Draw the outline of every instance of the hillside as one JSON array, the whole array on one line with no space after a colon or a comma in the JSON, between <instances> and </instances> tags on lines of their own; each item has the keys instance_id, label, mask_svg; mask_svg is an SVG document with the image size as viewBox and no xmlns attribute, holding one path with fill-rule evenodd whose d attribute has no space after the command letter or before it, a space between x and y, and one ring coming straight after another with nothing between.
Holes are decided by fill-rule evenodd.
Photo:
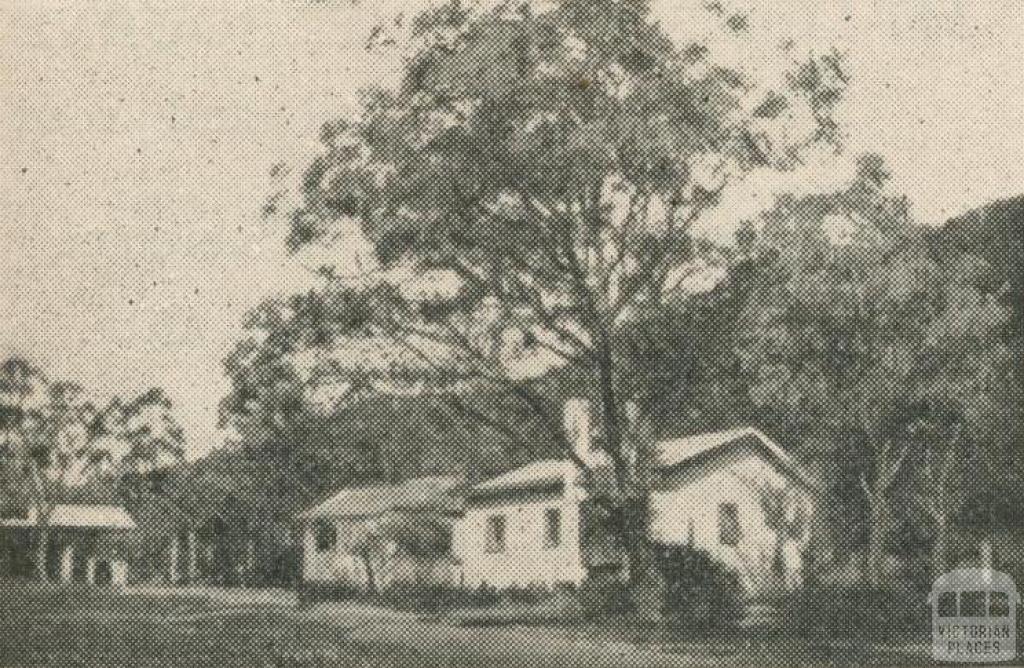
<instances>
[{"instance_id":1,"label":"hillside","mask_svg":"<svg viewBox=\"0 0 1024 668\"><path fill-rule=\"evenodd\" d=\"M1016 311L1016 332L1021 332L1021 321L1024 314L1024 194L1013 198L997 201L969 212L951 220L943 227L935 231L931 237L933 251L940 257L948 257L952 254L966 252L978 255L991 264L997 275L1007 282L1009 290L1008 297Z\"/></svg>"}]
</instances>

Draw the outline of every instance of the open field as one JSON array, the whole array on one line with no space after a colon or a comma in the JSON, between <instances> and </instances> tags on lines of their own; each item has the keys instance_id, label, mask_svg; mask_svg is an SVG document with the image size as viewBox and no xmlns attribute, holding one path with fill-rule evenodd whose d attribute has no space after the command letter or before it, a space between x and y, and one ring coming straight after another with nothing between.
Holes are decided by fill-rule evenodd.
<instances>
[{"instance_id":1,"label":"open field","mask_svg":"<svg viewBox=\"0 0 1024 668\"><path fill-rule=\"evenodd\" d=\"M297 668L343 666L392 667L488 666L649 666L926 664L929 660L919 645L906 650L876 647L868 651L854 643L807 644L765 639L649 639L645 642L595 629L562 629L520 626L467 628L449 622L352 603L331 603L300 610L286 594L247 597L235 595L157 595L153 592L112 593L89 589L0 584L0 666L7 668L35 666L153 666L282 667Z\"/></svg>"}]
</instances>

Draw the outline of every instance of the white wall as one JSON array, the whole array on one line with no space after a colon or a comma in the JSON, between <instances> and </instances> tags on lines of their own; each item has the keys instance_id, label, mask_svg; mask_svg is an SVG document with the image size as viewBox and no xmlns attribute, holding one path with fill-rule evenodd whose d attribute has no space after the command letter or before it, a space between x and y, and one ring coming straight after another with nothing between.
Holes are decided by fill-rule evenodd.
<instances>
[{"instance_id":1,"label":"white wall","mask_svg":"<svg viewBox=\"0 0 1024 668\"><path fill-rule=\"evenodd\" d=\"M346 582L356 585L365 584L365 572L362 561L359 557L351 553L353 546L365 536L370 520L364 520L348 518L325 518L321 520L312 520L305 524L303 535L303 581L313 583L339 583ZM332 549L320 553L317 549L315 537L319 521L334 524L338 540Z\"/></svg>"},{"instance_id":2,"label":"white wall","mask_svg":"<svg viewBox=\"0 0 1024 668\"><path fill-rule=\"evenodd\" d=\"M708 551L712 556L738 571L747 590L753 592L770 587L771 565L778 538L766 524L760 500L759 486L767 484L788 488L797 502L803 505L805 513L803 541L784 541L787 585L794 586L800 581L801 551L809 537L813 502L810 493L772 463L760 449L751 446L727 450L704 463L669 472L651 496L651 514L649 528L652 540L670 544L686 544L691 534L694 547ZM737 546L722 545L719 534L719 506L723 503L736 503L741 533Z\"/></svg>"},{"instance_id":3,"label":"white wall","mask_svg":"<svg viewBox=\"0 0 1024 668\"><path fill-rule=\"evenodd\" d=\"M465 585L475 588L483 584L500 588L535 585L551 586L562 583L579 584L586 576L581 557L579 541L579 503L574 494L564 495L560 494L543 497L523 497L519 499L468 503L464 517L457 523L454 539L454 548L457 559L461 559ZM505 551L497 553L487 553L488 517L502 514L505 518ZM545 511L555 508L561 512L561 539L558 547L545 546L546 530Z\"/></svg>"}]
</instances>

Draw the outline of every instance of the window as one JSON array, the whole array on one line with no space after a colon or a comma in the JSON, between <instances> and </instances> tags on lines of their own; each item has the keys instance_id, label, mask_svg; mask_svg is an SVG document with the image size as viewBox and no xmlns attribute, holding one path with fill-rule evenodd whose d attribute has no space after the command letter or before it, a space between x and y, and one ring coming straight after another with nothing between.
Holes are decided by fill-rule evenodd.
<instances>
[{"instance_id":1,"label":"window","mask_svg":"<svg viewBox=\"0 0 1024 668\"><path fill-rule=\"evenodd\" d=\"M545 511L545 548L552 548L557 547L561 542L561 521L560 510L556 508L550 508Z\"/></svg>"},{"instance_id":2,"label":"window","mask_svg":"<svg viewBox=\"0 0 1024 668\"><path fill-rule=\"evenodd\" d=\"M5 500L0 506L0 520L24 520L29 518L28 506Z\"/></svg>"},{"instance_id":3,"label":"window","mask_svg":"<svg viewBox=\"0 0 1024 668\"><path fill-rule=\"evenodd\" d=\"M953 591L939 593L937 608L937 615L940 617L957 617L957 593Z\"/></svg>"},{"instance_id":4,"label":"window","mask_svg":"<svg viewBox=\"0 0 1024 668\"><path fill-rule=\"evenodd\" d=\"M959 612L961 617L986 617L986 591L963 591L960 596L960 610Z\"/></svg>"},{"instance_id":5,"label":"window","mask_svg":"<svg viewBox=\"0 0 1024 668\"><path fill-rule=\"evenodd\" d=\"M1010 606L1008 593L1004 591L991 591L989 595L990 596L989 609L989 616L994 617L1010 617Z\"/></svg>"},{"instance_id":6,"label":"window","mask_svg":"<svg viewBox=\"0 0 1024 668\"><path fill-rule=\"evenodd\" d=\"M738 545L741 533L739 521L738 508L735 503L723 503L719 505L718 519L719 529L719 539L721 544L731 546Z\"/></svg>"},{"instance_id":7,"label":"window","mask_svg":"<svg viewBox=\"0 0 1024 668\"><path fill-rule=\"evenodd\" d=\"M486 549L488 553L499 553L505 551L506 526L504 516L499 515L489 517L487 521L487 542Z\"/></svg>"},{"instance_id":8,"label":"window","mask_svg":"<svg viewBox=\"0 0 1024 668\"><path fill-rule=\"evenodd\" d=\"M317 552L325 552L333 549L337 542L337 532L336 528L332 523L325 521L318 521L314 528L314 539Z\"/></svg>"}]
</instances>

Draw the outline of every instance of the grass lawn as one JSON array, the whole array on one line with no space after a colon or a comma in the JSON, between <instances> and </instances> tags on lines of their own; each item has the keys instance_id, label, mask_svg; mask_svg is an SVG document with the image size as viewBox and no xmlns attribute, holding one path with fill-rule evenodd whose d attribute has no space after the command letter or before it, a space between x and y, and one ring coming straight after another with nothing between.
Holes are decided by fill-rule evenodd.
<instances>
[{"instance_id":1,"label":"grass lawn","mask_svg":"<svg viewBox=\"0 0 1024 668\"><path fill-rule=\"evenodd\" d=\"M333 624L292 618L288 610L267 606L218 606L207 599L192 597L123 595L81 587L63 587L0 583L0 667L40 666L139 667L215 666L221 668L274 666L303 668L315 666L432 666L428 659L413 651L347 640L345 630Z\"/></svg>"},{"instance_id":2,"label":"grass lawn","mask_svg":"<svg viewBox=\"0 0 1024 668\"><path fill-rule=\"evenodd\" d=\"M418 620L414 615L398 615L363 605L324 606L304 611L288 605L226 603L222 600L190 596L123 594L84 587L66 587L0 583L0 667L44 666L133 667L215 666L219 668L306 667L337 666L356 667L527 666L567 668L574 665L613 666L847 665L928 663L927 656L897 649L865 649L854 644L799 644L780 639L658 639L648 645L593 629L570 630L546 627L469 628L443 622Z\"/></svg>"}]
</instances>

